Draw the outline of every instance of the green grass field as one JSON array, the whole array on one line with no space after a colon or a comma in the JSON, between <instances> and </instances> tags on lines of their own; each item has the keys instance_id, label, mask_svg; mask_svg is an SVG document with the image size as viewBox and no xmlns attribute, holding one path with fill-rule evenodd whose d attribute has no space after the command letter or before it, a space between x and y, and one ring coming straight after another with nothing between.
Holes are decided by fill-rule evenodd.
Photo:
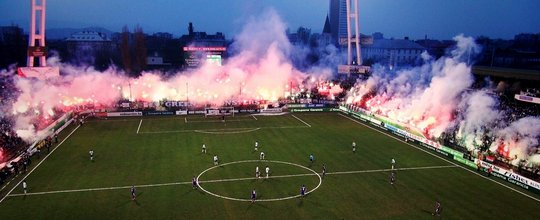
<instances>
[{"instance_id":1,"label":"green grass field","mask_svg":"<svg viewBox=\"0 0 540 220\"><path fill-rule=\"evenodd\" d=\"M0 203L0 219L430 219L434 218L455 219L540 219L539 195L532 195L536 200L528 197L484 177L361 124L338 113L306 113L269 116L236 115L223 122L216 118L197 116L113 118L89 121L80 127L71 126L61 134L62 143L38 166L15 180L3 190L3 196L26 175L29 193L23 196L20 184ZM397 160L396 182L392 186L389 182L391 158ZM254 179L256 165L263 173L266 166L271 168L270 178ZM443 211L440 217L432 216L436 199L442 203ZM197 175L203 189L192 189L191 179ZM252 188L257 190L259 200L252 204L249 200ZM137 189L137 199L132 202L129 189L134 184ZM298 197L302 184L311 192L304 198ZM319 176L325 163L328 174L320 182ZM221 166L214 167L212 155L218 155ZM95 153L95 161L90 161L88 152L91 148ZM351 141L357 142L357 152L352 154ZM200 152L203 142L207 145L208 154ZM266 161L258 161L260 151L265 153ZM254 141L260 142L259 152L254 151ZM313 164L309 160L309 153L315 156Z\"/></svg>"}]
</instances>

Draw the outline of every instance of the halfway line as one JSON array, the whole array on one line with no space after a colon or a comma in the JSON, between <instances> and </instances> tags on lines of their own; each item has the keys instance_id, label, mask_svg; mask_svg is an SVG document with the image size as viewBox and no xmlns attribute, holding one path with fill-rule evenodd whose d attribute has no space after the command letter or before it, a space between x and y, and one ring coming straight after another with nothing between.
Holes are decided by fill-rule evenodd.
<instances>
[{"instance_id":1,"label":"halfway line","mask_svg":"<svg viewBox=\"0 0 540 220\"><path fill-rule=\"evenodd\" d=\"M128 189L132 187L131 185L129 186L108 187L94 188L79 189L65 190L60 190L40 192L29 193L25 194L10 194L5 197L17 197L24 196L52 194L67 193L80 192L101 191L121 189ZM351 174L364 173L385 172L392 171L392 169L377 169L375 170L369 170L347 171L330 172L325 174L330 175ZM209 183L230 182L237 181L254 180L260 178L252 177L247 177L243 178L232 178L226 179L204 180L199 181L199 183ZM191 182L173 182L169 183L150 184L138 185L133 185L137 188L156 187L162 186L185 185L193 183ZM311 173L305 173L303 174L293 174L285 175L269 176L268 178L262 177L259 179L270 179L285 178L307 176L314 176L317 174ZM458 166L446 165L444 166L433 166L421 167L399 168L393 170L417 170L428 169L447 168L460 167Z\"/></svg>"}]
</instances>

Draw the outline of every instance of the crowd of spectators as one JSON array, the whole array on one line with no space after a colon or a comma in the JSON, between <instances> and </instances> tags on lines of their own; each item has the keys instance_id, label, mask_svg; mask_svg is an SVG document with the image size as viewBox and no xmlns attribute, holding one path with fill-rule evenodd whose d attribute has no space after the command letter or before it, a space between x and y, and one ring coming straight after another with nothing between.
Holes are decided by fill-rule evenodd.
<instances>
[{"instance_id":1,"label":"crowd of spectators","mask_svg":"<svg viewBox=\"0 0 540 220\"><path fill-rule=\"evenodd\" d=\"M0 147L2 148L2 152L3 158L0 158L0 163L5 162L4 160L10 159L10 157L14 156L19 151L23 150L23 149L26 144L21 138L16 135L13 131L11 127L11 124L7 119L3 118L1 119L0 120Z\"/></svg>"},{"instance_id":2,"label":"crowd of spectators","mask_svg":"<svg viewBox=\"0 0 540 220\"><path fill-rule=\"evenodd\" d=\"M24 149L26 143L12 130L13 122L5 113L9 110L5 108L14 102L14 98L18 91L13 81L13 76L5 73L0 74L0 109L3 113L0 113L0 150L2 153L0 159L0 163L2 163L18 154L16 153Z\"/></svg>"},{"instance_id":3,"label":"crowd of spectators","mask_svg":"<svg viewBox=\"0 0 540 220\"><path fill-rule=\"evenodd\" d=\"M492 95L499 101L498 106L498 110L502 112L502 116L490 124L483 126L484 136L481 138L480 143L475 143L476 150L469 151L463 140L459 138L459 127L451 128L442 133L440 137L438 137L436 141L446 146L463 153L466 159L474 160L474 158L478 157L478 153L490 158L495 158L490 162L502 167L513 170L525 176L533 179L540 180L540 164L536 164L532 161L518 160L514 158L507 158L495 152L491 152L490 148L494 142L498 141L496 136L492 136L493 128L505 124L507 125L522 118L531 116L540 117L540 104L521 101L514 98L514 94L510 92L504 93L497 93L493 92ZM529 96L536 97L540 97L540 89L528 88L521 93ZM355 111L364 111L366 98L362 101L349 106ZM455 113L454 118L458 117L460 109L457 109ZM537 153L540 152L540 146L537 146ZM481 86L476 89L481 89Z\"/></svg>"}]
</instances>

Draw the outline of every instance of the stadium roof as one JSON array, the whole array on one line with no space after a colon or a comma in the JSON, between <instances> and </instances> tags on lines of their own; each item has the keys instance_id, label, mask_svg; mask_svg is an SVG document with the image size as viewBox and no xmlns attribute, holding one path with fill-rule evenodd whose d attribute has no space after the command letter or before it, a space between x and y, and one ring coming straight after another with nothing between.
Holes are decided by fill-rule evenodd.
<instances>
[{"instance_id":1,"label":"stadium roof","mask_svg":"<svg viewBox=\"0 0 540 220\"><path fill-rule=\"evenodd\" d=\"M110 41L106 36L104 33L102 33L95 31L79 31L81 32L77 32L71 35L71 37L66 40L68 41Z\"/></svg>"},{"instance_id":2,"label":"stadium roof","mask_svg":"<svg viewBox=\"0 0 540 220\"><path fill-rule=\"evenodd\" d=\"M472 69L473 74L478 75L498 77L505 78L523 80L531 80L540 81L540 71L534 70L515 69L509 68L492 67L482 66L474 66Z\"/></svg>"},{"instance_id":3,"label":"stadium roof","mask_svg":"<svg viewBox=\"0 0 540 220\"><path fill-rule=\"evenodd\" d=\"M366 47L374 48L391 49L418 49L422 50L426 48L413 41L404 39L376 39L378 40L374 40L372 45L366 45Z\"/></svg>"}]
</instances>

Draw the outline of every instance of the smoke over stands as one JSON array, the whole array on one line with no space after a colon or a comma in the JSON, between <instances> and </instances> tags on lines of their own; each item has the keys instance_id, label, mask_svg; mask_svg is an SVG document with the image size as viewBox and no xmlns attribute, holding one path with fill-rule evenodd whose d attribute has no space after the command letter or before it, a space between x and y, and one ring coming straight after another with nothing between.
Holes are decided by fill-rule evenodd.
<instances>
[{"instance_id":1,"label":"smoke over stands","mask_svg":"<svg viewBox=\"0 0 540 220\"><path fill-rule=\"evenodd\" d=\"M511 161L516 164L519 159L530 160L540 163L539 157L536 151L540 137L540 118L530 116L510 123L502 120L504 112L500 110L499 101L495 95L491 95L485 90L472 90L473 79L469 63L470 58L480 50L472 38L459 35L453 39L457 42L455 49L451 51L450 56L434 60L428 54L423 54L424 64L414 68L391 71L381 66L375 66L372 76L365 80L359 82L348 92L347 103L357 105L379 115L385 116L406 126L416 128L428 138L437 139L445 132L451 132L456 131L455 136L458 142L470 150L489 143L489 149L502 155L513 158L517 156L518 160ZM486 141L486 137L491 140Z\"/></svg>"},{"instance_id":2,"label":"smoke over stands","mask_svg":"<svg viewBox=\"0 0 540 220\"><path fill-rule=\"evenodd\" d=\"M264 100L275 101L285 96L285 92L290 91L287 87L292 84L298 85L308 77L307 73L295 69L289 58L292 47L286 35L286 28L280 17L272 10L267 10L262 14L248 20L240 34L236 37L231 49L238 52L222 66L206 63L197 69L184 72L179 72L170 77L164 78L160 72L143 72L139 78L128 78L124 72L110 69L103 72L99 72L89 67L74 66L62 63L56 57L48 58L48 66L58 66L61 70L62 76L56 79L44 81L16 77L15 82L20 93L9 111L16 119L15 128L18 135L26 140L31 141L45 134L36 134L35 123L39 120L48 120L56 114L63 112L75 106L86 104L109 105L122 98L142 101L179 100L188 100L192 103L209 103L219 105L230 99ZM324 76L329 76L331 71L323 67L319 67L309 74L313 79L322 80ZM338 84L330 90L337 93L341 91Z\"/></svg>"},{"instance_id":3,"label":"smoke over stands","mask_svg":"<svg viewBox=\"0 0 540 220\"><path fill-rule=\"evenodd\" d=\"M209 103L220 105L228 100L262 100L275 101L289 93L291 85L307 84L307 88L316 86L332 75L332 70L343 56L333 48L317 48L327 54L320 59L322 63L305 71L298 70L290 61L305 55L302 48L292 46L286 35L285 25L274 10L269 10L255 17L250 18L230 48L236 55L229 58L222 67L207 62L197 69L177 73L166 78L159 72L143 72L139 78L128 78L124 72L111 69L101 72L88 67L74 66L62 63L55 56L48 60L49 65L59 67L63 75L56 79L45 81L17 77L13 78L18 91L14 93L14 103L3 103L1 108L6 115L15 119L15 129L18 135L29 142L45 135L36 133L35 123L50 120L54 116L80 105L89 104L108 106L123 98L142 101L187 100L194 104ZM353 104L417 130L429 138L436 139L450 132L460 144L470 149L488 145L489 150L510 157L540 162L540 157L535 150L540 141L540 118L531 116L512 121L501 120L507 113L500 109L498 98L485 90L471 90L474 79L471 73L471 57L480 50L471 37L456 36L456 47L448 56L435 60L426 53L422 55L424 65L394 71L378 65L373 66L373 74L367 79L358 81L345 98L348 104ZM330 97L342 91L338 84L323 88ZM14 75L14 70L5 70L1 74Z\"/></svg>"}]
</instances>

